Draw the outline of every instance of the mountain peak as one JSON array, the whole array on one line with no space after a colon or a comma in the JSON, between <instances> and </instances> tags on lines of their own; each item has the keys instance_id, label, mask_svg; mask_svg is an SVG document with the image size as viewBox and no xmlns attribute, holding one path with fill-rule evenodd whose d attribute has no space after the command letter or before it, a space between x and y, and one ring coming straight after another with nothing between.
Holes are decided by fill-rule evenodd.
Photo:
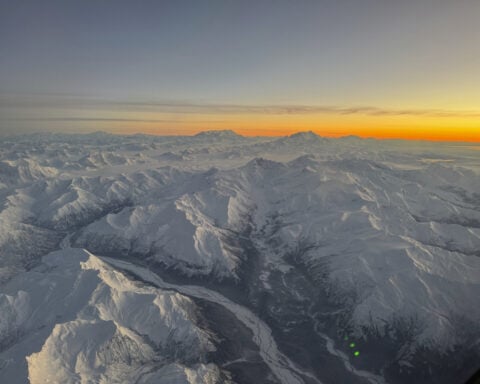
<instances>
[{"instance_id":1,"label":"mountain peak","mask_svg":"<svg viewBox=\"0 0 480 384\"><path fill-rule=\"evenodd\" d=\"M207 131L203 131L198 133L193 137L200 138L221 139L229 139L240 138L244 137L231 130L211 130Z\"/></svg>"},{"instance_id":2,"label":"mountain peak","mask_svg":"<svg viewBox=\"0 0 480 384\"><path fill-rule=\"evenodd\" d=\"M352 141L357 140L363 140L362 138L356 135L345 135L347 136L343 136L339 138L343 140L348 140Z\"/></svg>"},{"instance_id":3,"label":"mountain peak","mask_svg":"<svg viewBox=\"0 0 480 384\"><path fill-rule=\"evenodd\" d=\"M307 131L297 132L288 136L288 137L293 139L293 138L312 139L316 139L320 138L320 136L312 131L310 130L311 131Z\"/></svg>"},{"instance_id":4,"label":"mountain peak","mask_svg":"<svg viewBox=\"0 0 480 384\"><path fill-rule=\"evenodd\" d=\"M320 143L326 140L325 138L319 135L312 131L301 131L303 132L298 132L285 137L280 138L280 142L287 143L300 144L305 145L303 144L314 143Z\"/></svg>"}]
</instances>

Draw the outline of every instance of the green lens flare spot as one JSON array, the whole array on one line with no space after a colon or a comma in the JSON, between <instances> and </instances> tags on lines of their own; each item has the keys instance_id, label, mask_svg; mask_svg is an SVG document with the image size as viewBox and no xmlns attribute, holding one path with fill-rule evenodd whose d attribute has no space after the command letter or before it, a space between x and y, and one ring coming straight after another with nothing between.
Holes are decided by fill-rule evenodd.
<instances>
[{"instance_id":1,"label":"green lens flare spot","mask_svg":"<svg viewBox=\"0 0 480 384\"><path fill-rule=\"evenodd\" d=\"M355 357L357 357L361 354L360 353L359 351L355 351L354 354Z\"/></svg>"},{"instance_id":2,"label":"green lens flare spot","mask_svg":"<svg viewBox=\"0 0 480 384\"><path fill-rule=\"evenodd\" d=\"M352 343L349 344L350 349L351 348L353 348L357 345L356 344L352 342Z\"/></svg>"}]
</instances>

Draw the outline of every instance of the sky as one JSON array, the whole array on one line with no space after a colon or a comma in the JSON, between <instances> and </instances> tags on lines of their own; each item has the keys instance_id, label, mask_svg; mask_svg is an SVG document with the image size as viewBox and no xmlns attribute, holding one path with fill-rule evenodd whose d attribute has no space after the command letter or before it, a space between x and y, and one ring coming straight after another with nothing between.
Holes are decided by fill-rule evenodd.
<instances>
[{"instance_id":1,"label":"sky","mask_svg":"<svg viewBox=\"0 0 480 384\"><path fill-rule=\"evenodd\" d=\"M0 134L24 133L44 131L85 132L102 130L116 133L191 134L204 130L231 129L245 135L283 135L308 129L325 136L357 135L364 137L480 141L480 1L476 0L200 0L81 0L0 0Z\"/></svg>"}]
</instances>

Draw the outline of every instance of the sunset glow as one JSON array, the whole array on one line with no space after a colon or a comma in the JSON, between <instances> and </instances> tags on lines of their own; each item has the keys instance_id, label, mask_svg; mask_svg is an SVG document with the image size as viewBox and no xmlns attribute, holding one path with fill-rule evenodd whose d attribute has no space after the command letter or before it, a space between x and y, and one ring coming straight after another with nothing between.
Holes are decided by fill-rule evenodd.
<instances>
[{"instance_id":1,"label":"sunset glow","mask_svg":"<svg viewBox=\"0 0 480 384\"><path fill-rule=\"evenodd\" d=\"M180 134L191 135L206 129L213 130L231 129L240 134L247 136L282 136L301 131L312 131L322 136L329 137L338 137L352 135L368 138L391 139L480 142L480 119L452 117L427 117L405 116L399 117L383 116L305 115L280 115L276 116L266 115L187 115L175 122L169 121L169 116L148 114L143 121L129 121L117 122L114 130L123 133L142 132L153 134L175 135ZM112 130L112 122L102 122L102 129Z\"/></svg>"},{"instance_id":2,"label":"sunset glow","mask_svg":"<svg viewBox=\"0 0 480 384\"><path fill-rule=\"evenodd\" d=\"M262 0L255 3L212 1L148 2L135 8L128 1L118 0L115 5L92 1L68 3L54 1L28 2L22 7L4 1L0 6L0 45L4 53L0 67L0 135L46 131L79 132L104 131L127 134L140 132L158 135L189 135L205 130L231 129L246 136L275 136L310 130L327 137L354 135L362 137L480 142L480 58L478 25L480 2L467 0L381 3L374 0L338 2L297 2Z\"/></svg>"}]
</instances>

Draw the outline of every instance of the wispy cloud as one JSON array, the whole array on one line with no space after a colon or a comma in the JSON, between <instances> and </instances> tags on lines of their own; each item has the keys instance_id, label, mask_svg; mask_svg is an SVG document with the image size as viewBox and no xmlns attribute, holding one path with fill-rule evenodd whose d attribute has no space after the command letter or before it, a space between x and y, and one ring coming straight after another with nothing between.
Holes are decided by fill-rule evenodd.
<instances>
[{"instance_id":1,"label":"wispy cloud","mask_svg":"<svg viewBox=\"0 0 480 384\"><path fill-rule=\"evenodd\" d=\"M43 118L21 117L16 118L7 118L1 120L8 121L31 121L40 122L44 121L48 122L50 121L73 122L119 122L154 123L177 123L177 120L157 119L144 119L122 118L113 118L91 117L51 117Z\"/></svg>"},{"instance_id":2,"label":"wispy cloud","mask_svg":"<svg viewBox=\"0 0 480 384\"><path fill-rule=\"evenodd\" d=\"M10 95L0 94L0 108L18 108L43 109L93 110L135 112L151 112L177 114L217 114L232 115L252 114L265 115L295 115L318 114L353 115L431 117L450 118L454 117L467 118L480 118L480 111L472 110L424 109L401 109L370 106L360 106L352 107L333 105L255 105L196 102L176 100L122 100L99 98L80 97L72 95L47 94L41 95ZM52 117L44 120L79 121L107 121L154 122L169 122L165 120L147 119L80 117Z\"/></svg>"}]
</instances>

